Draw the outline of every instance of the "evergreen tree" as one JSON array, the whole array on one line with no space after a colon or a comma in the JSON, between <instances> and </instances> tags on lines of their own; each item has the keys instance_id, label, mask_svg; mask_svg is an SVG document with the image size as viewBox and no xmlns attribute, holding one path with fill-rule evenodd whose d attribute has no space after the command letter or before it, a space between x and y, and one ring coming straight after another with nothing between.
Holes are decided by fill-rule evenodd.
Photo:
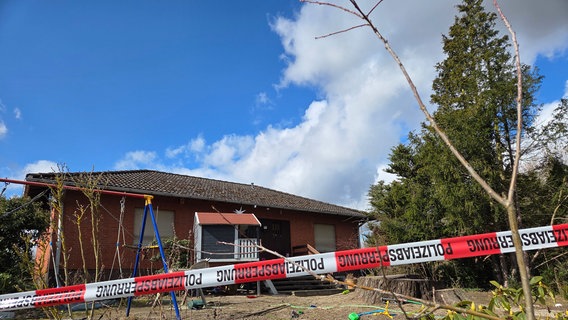
<instances>
[{"instance_id":1,"label":"evergreen tree","mask_svg":"<svg viewBox=\"0 0 568 320\"><path fill-rule=\"evenodd\" d=\"M433 84L432 102L439 107L433 116L459 150L481 176L499 193L505 193L508 187L512 169L517 122L516 107L516 80L515 69L508 48L508 36L499 36L495 26L496 15L485 11L480 0L466 0L457 7L462 16L456 18L448 36L443 36L443 48L447 58L436 66L438 75ZM434 157L431 163L434 167L432 178L438 183L438 196L444 201L447 212L446 216L465 228L459 232L474 233L502 230L508 228L504 212L493 203L469 177L446 148L438 144L433 144L430 152ZM541 78L527 66L523 66L524 78L523 125L525 129L532 125L533 119L538 110L533 101L533 94L538 89ZM426 130L425 139L437 139Z\"/></svg>"},{"instance_id":2,"label":"evergreen tree","mask_svg":"<svg viewBox=\"0 0 568 320\"><path fill-rule=\"evenodd\" d=\"M49 215L47 211L42 209L38 202L32 202L29 198L17 197L7 199L3 196L0 196L0 249L0 289L0 293L12 293L17 291L33 289L33 284L31 276L28 272L28 266L23 266L24 261L22 259L24 254L32 256L32 248L41 233L46 230L49 224Z\"/></svg>"},{"instance_id":3,"label":"evergreen tree","mask_svg":"<svg viewBox=\"0 0 568 320\"><path fill-rule=\"evenodd\" d=\"M485 11L481 0L465 0L457 7L460 14L450 28L448 35L443 37L443 49L447 56L445 60L436 65L437 76L433 83L433 92L431 100L437 107L434 117L439 126L444 130L454 145L480 175L499 193L504 193L508 188L513 160L516 129L516 78L514 64L508 49L508 36L499 36L495 26L496 15ZM396 174L401 178L390 186L380 185L371 188L371 197L375 215L386 220L378 229L379 234L391 243L425 240L437 238L506 230L508 226L505 210L493 201L472 178L435 133L424 124L419 134L411 134L408 143L393 148L390 158L389 172ZM452 270L454 284L469 285L488 283L484 277L489 276L505 282L509 277L513 265L503 256L475 262L454 261L443 265L446 270ZM533 94L538 89L541 77L528 66L523 66L524 95L523 108L523 127L530 128L539 109L534 105ZM402 236L400 230L400 226L406 226L406 234ZM408 232L421 228L423 232ZM439 272L432 269L432 274Z\"/></svg>"}]
</instances>

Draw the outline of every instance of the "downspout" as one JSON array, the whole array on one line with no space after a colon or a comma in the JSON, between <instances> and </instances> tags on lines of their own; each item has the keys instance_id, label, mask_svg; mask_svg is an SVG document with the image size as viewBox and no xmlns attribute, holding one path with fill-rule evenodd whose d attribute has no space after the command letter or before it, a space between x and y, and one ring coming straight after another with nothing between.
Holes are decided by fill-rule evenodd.
<instances>
[{"instance_id":1,"label":"downspout","mask_svg":"<svg viewBox=\"0 0 568 320\"><path fill-rule=\"evenodd\" d=\"M197 213L195 213L194 216L193 228L194 234L194 253L193 262L194 264L200 262L202 259L201 244L202 240L202 232L200 222Z\"/></svg>"},{"instance_id":2,"label":"downspout","mask_svg":"<svg viewBox=\"0 0 568 320\"><path fill-rule=\"evenodd\" d=\"M233 259L239 259L239 261L241 257L239 251L240 253L241 249L239 246L240 245L239 240L239 229L238 231L239 225L234 225L234 241L235 245L234 248L234 252Z\"/></svg>"},{"instance_id":3,"label":"downspout","mask_svg":"<svg viewBox=\"0 0 568 320\"><path fill-rule=\"evenodd\" d=\"M56 214L55 208L52 204L51 207L52 215L50 224L51 224L49 232L50 237L49 242L49 254L47 258L53 263L54 276L56 281L56 286L59 287L61 286L60 281L58 275L58 263L55 258L53 251L53 247L54 233L53 227ZM48 263L48 267L47 271L49 271L49 265ZM46 273L47 277L49 273Z\"/></svg>"},{"instance_id":4,"label":"downspout","mask_svg":"<svg viewBox=\"0 0 568 320\"><path fill-rule=\"evenodd\" d=\"M60 209L61 211L59 215L58 220L56 242L55 264L54 267L54 274L56 281L57 287L60 287L59 269L60 265L61 255L62 240L61 236L63 229L63 221L64 207L64 203L60 203Z\"/></svg>"}]
</instances>

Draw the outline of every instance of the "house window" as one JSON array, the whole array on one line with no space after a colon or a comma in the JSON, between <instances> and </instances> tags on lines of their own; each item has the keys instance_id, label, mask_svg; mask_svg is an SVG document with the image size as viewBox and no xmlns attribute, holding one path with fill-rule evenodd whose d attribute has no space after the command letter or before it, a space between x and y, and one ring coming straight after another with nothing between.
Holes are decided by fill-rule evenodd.
<instances>
[{"instance_id":1,"label":"house window","mask_svg":"<svg viewBox=\"0 0 568 320\"><path fill-rule=\"evenodd\" d=\"M230 225L202 225L202 231L201 258L222 259L234 259L235 246L217 243L220 242L235 243L235 227Z\"/></svg>"},{"instance_id":2,"label":"house window","mask_svg":"<svg viewBox=\"0 0 568 320\"><path fill-rule=\"evenodd\" d=\"M336 251L336 244L335 225L325 224L314 224L315 248L320 252L331 252Z\"/></svg>"},{"instance_id":3,"label":"house window","mask_svg":"<svg viewBox=\"0 0 568 320\"><path fill-rule=\"evenodd\" d=\"M173 225L174 221L174 212L167 210L156 210L154 212L160 236L162 240L174 237ZM143 245L149 245L156 240L154 229L149 210L146 219L143 241L142 242ZM140 236L142 222L144 214L144 208L137 208L135 211L134 228L133 232L134 238L133 240L136 245L138 243Z\"/></svg>"}]
</instances>

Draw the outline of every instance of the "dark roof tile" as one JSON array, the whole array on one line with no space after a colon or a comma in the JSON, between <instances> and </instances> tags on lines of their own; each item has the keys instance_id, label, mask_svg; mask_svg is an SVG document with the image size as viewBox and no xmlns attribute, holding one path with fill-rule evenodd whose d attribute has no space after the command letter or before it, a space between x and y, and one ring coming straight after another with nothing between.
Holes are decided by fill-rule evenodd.
<instances>
[{"instance_id":1,"label":"dark roof tile","mask_svg":"<svg viewBox=\"0 0 568 320\"><path fill-rule=\"evenodd\" d=\"M168 196L216 201L276 208L306 211L360 218L365 218L365 214L361 211L327 203L278 191L252 184L244 184L164 172L149 170L132 170L130 171L114 171L83 173L68 173L71 177L83 174L91 174L96 177L101 174L101 187L107 190L144 194ZM50 183L54 181L55 173L33 173L26 176L27 181Z\"/></svg>"}]
</instances>

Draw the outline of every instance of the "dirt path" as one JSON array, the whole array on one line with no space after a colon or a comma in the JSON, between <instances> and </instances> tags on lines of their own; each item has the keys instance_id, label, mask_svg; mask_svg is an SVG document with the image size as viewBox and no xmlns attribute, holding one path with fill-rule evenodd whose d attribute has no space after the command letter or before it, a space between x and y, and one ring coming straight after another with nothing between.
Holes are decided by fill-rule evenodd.
<instances>
[{"instance_id":1,"label":"dirt path","mask_svg":"<svg viewBox=\"0 0 568 320\"><path fill-rule=\"evenodd\" d=\"M312 319L324 320L328 319L349 320L349 315L353 313L360 314L359 320L390 319L385 315L378 314L372 315L372 311L381 312L386 311L396 320L405 318L403 310L392 301L388 306L384 303L372 305L367 304L353 292L341 294L302 297L289 295L273 295L247 296L243 295L225 296L207 296L207 306L201 309L193 309L189 307L192 301L200 298L191 298L183 305L179 303L181 319L203 320L248 319L264 319L275 320L294 319L303 320ZM114 319L131 320L154 319L175 319L175 313L169 302L167 294L162 300L162 304L152 308L153 297L143 297L135 299L129 317L125 317L126 309L124 305L119 307L115 306L107 309L97 309L95 319ZM490 292L461 291L461 299L474 301L478 304L487 305L490 298ZM403 309L410 316L415 315L422 306L414 304L404 304ZM567 304L563 301L558 301L563 305L556 307L551 304L553 315L557 312L566 312ZM547 315L546 307L536 306L537 314L542 317ZM41 315L36 313L34 317L30 314L24 315L22 319L42 319ZM81 319L85 317L85 312L75 312L72 319ZM439 311L436 315L445 315L446 311Z\"/></svg>"},{"instance_id":2,"label":"dirt path","mask_svg":"<svg viewBox=\"0 0 568 320\"><path fill-rule=\"evenodd\" d=\"M188 308L189 303L181 307L180 313L183 319L193 319L197 320L214 319L341 319L348 320L351 313L359 313L372 311L380 309L384 310L386 306L382 305L369 306L363 303L351 293L322 296L301 297L286 295L236 296L207 297L207 307L199 310L193 310ZM132 313L130 318L124 319L160 319L158 308L153 315L149 313L151 308L145 307L139 307ZM175 318L175 314L169 305L161 307L167 319ZM389 306L388 311L392 314L401 314L400 308L393 306ZM380 318L361 315L360 319L378 319ZM409 306L409 309L417 310L418 306Z\"/></svg>"},{"instance_id":3,"label":"dirt path","mask_svg":"<svg viewBox=\"0 0 568 320\"><path fill-rule=\"evenodd\" d=\"M395 320L405 319L404 312L411 316L415 315L423 306L415 304L403 304L402 309L393 302L371 305L367 304L353 292L346 294L301 297L288 295L234 296L207 296L207 307L199 310L193 310L188 307L189 303L181 307L180 313L183 319L204 320L219 319L269 319L273 320L296 319L303 320L312 319L324 320L328 319L349 320L349 315L353 313L360 314L360 320L390 319L386 316L378 313L386 310ZM161 318L157 308L153 311L148 307L138 307L131 313L131 317L122 319L175 319L175 314L168 304L161 307L165 317ZM492 296L489 292L467 291L460 290L461 299L474 301L478 305L487 305ZM553 315L557 312L564 312L568 309L565 301L559 301L562 305L554 308L554 303L549 304ZM536 314L543 317L549 313L544 306L535 306ZM111 319L122 318L124 314L116 314ZM447 311L441 310L436 315L445 315ZM377 311L374 315L369 313Z\"/></svg>"}]
</instances>

